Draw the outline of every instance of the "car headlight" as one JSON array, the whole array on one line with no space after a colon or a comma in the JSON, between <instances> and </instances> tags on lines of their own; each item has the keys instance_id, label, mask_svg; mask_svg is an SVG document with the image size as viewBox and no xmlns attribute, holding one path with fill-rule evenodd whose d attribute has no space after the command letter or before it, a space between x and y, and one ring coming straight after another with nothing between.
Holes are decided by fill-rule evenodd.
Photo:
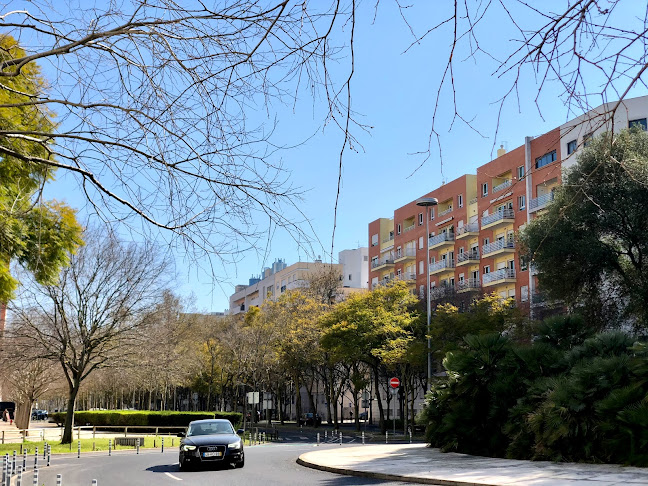
<instances>
[{"instance_id":1,"label":"car headlight","mask_svg":"<svg viewBox=\"0 0 648 486\"><path fill-rule=\"evenodd\" d=\"M181 446L181 450L186 451L192 451L196 449L196 447L197 446L184 444Z\"/></svg>"},{"instance_id":2,"label":"car headlight","mask_svg":"<svg viewBox=\"0 0 648 486\"><path fill-rule=\"evenodd\" d=\"M240 449L241 447L241 441L236 441L238 442L235 442L228 444L228 449Z\"/></svg>"}]
</instances>

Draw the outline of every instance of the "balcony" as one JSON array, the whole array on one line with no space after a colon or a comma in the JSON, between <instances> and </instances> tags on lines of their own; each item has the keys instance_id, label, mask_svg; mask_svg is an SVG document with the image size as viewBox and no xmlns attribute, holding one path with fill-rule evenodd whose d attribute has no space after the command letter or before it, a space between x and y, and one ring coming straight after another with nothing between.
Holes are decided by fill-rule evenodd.
<instances>
[{"instance_id":1,"label":"balcony","mask_svg":"<svg viewBox=\"0 0 648 486\"><path fill-rule=\"evenodd\" d=\"M453 271L455 267L455 263L454 259L442 259L441 261L430 264L429 270L431 275L434 274L438 274L443 273L449 271Z\"/></svg>"},{"instance_id":2,"label":"balcony","mask_svg":"<svg viewBox=\"0 0 648 486\"><path fill-rule=\"evenodd\" d=\"M415 272L405 272L395 278L397 278L397 279L411 283L415 282L416 280L416 276L417 276Z\"/></svg>"},{"instance_id":3,"label":"balcony","mask_svg":"<svg viewBox=\"0 0 648 486\"><path fill-rule=\"evenodd\" d=\"M455 236L457 240L468 237L474 236L478 236L479 230L479 226L478 222L474 222L457 228Z\"/></svg>"},{"instance_id":4,"label":"balcony","mask_svg":"<svg viewBox=\"0 0 648 486\"><path fill-rule=\"evenodd\" d=\"M495 242L487 244L482 246L482 256L484 257L488 256L491 257L500 254L514 252L515 250L515 242L511 239L507 239L503 238Z\"/></svg>"},{"instance_id":5,"label":"balcony","mask_svg":"<svg viewBox=\"0 0 648 486\"><path fill-rule=\"evenodd\" d=\"M413 224L409 226L404 227L403 233L409 232L410 231L414 229L415 229L416 225L414 224Z\"/></svg>"},{"instance_id":6,"label":"balcony","mask_svg":"<svg viewBox=\"0 0 648 486\"><path fill-rule=\"evenodd\" d=\"M457 259L457 266L460 266L472 263L479 263L480 258L479 251L470 251L468 252L459 253Z\"/></svg>"},{"instance_id":7,"label":"balcony","mask_svg":"<svg viewBox=\"0 0 648 486\"><path fill-rule=\"evenodd\" d=\"M479 198L475 197L473 198L469 201L469 205L476 204L478 200L478 199Z\"/></svg>"},{"instance_id":8,"label":"balcony","mask_svg":"<svg viewBox=\"0 0 648 486\"><path fill-rule=\"evenodd\" d=\"M515 270L510 268L504 268L490 273L484 274L482 278L483 283L483 287L496 285L504 283L515 283Z\"/></svg>"},{"instance_id":9,"label":"balcony","mask_svg":"<svg viewBox=\"0 0 648 486\"><path fill-rule=\"evenodd\" d=\"M453 232L442 232L441 234L434 236L430 238L428 243L430 249L439 248L446 245L454 245L455 236Z\"/></svg>"},{"instance_id":10,"label":"balcony","mask_svg":"<svg viewBox=\"0 0 648 486\"><path fill-rule=\"evenodd\" d=\"M379 269L394 265L394 261L393 257L387 257L376 261L372 261L372 262L371 266L372 270L379 270Z\"/></svg>"},{"instance_id":11,"label":"balcony","mask_svg":"<svg viewBox=\"0 0 648 486\"><path fill-rule=\"evenodd\" d=\"M532 212L537 211L544 208L549 203L554 200L554 191L545 194L531 200L529 206L529 211Z\"/></svg>"},{"instance_id":12,"label":"balcony","mask_svg":"<svg viewBox=\"0 0 648 486\"><path fill-rule=\"evenodd\" d=\"M404 250L398 251L396 252L394 260L395 263L403 262L408 260L412 260L416 258L416 249L414 248L405 248Z\"/></svg>"},{"instance_id":13,"label":"balcony","mask_svg":"<svg viewBox=\"0 0 648 486\"><path fill-rule=\"evenodd\" d=\"M436 300L452 297L455 293L455 288L448 286L441 286L439 287L434 287L430 289L430 300Z\"/></svg>"},{"instance_id":14,"label":"balcony","mask_svg":"<svg viewBox=\"0 0 648 486\"><path fill-rule=\"evenodd\" d=\"M383 238L381 243L383 244L394 240L394 236L392 233L390 236Z\"/></svg>"},{"instance_id":15,"label":"balcony","mask_svg":"<svg viewBox=\"0 0 648 486\"><path fill-rule=\"evenodd\" d=\"M514 223L514 209L506 208L489 215L482 218L481 223L481 229L483 230L487 229L494 228L501 225Z\"/></svg>"},{"instance_id":16,"label":"balcony","mask_svg":"<svg viewBox=\"0 0 648 486\"><path fill-rule=\"evenodd\" d=\"M452 212L454 207L450 206L446 209L438 212L438 217L441 217Z\"/></svg>"},{"instance_id":17,"label":"balcony","mask_svg":"<svg viewBox=\"0 0 648 486\"><path fill-rule=\"evenodd\" d=\"M457 292L462 293L460 292L476 291L481 288L481 284L479 279L470 278L472 279L467 279L458 282L457 287Z\"/></svg>"},{"instance_id":18,"label":"balcony","mask_svg":"<svg viewBox=\"0 0 648 486\"><path fill-rule=\"evenodd\" d=\"M509 187L511 187L512 183L512 179L509 179L497 185L493 186L492 193L495 193L503 190Z\"/></svg>"},{"instance_id":19,"label":"balcony","mask_svg":"<svg viewBox=\"0 0 648 486\"><path fill-rule=\"evenodd\" d=\"M377 282L372 285L372 289L375 289L381 286L385 286L394 281L396 277L384 277Z\"/></svg>"}]
</instances>

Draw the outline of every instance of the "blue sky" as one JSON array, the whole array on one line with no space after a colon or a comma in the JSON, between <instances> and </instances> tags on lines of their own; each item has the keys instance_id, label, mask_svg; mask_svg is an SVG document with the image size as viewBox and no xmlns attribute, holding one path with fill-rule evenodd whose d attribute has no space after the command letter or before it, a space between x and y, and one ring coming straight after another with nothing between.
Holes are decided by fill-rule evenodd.
<instances>
[{"instance_id":1,"label":"blue sky","mask_svg":"<svg viewBox=\"0 0 648 486\"><path fill-rule=\"evenodd\" d=\"M442 91L437 120L443 157L441 162L434 140L430 159L416 172L424 156L411 154L427 149L436 93L449 51L452 26L446 26L405 52L414 39L393 2L381 2L374 21L374 1L361 3L357 18L355 40L355 73L352 81L353 105L357 119L372 127L368 133L356 130L359 146L344 155L343 181L339 204L334 254L344 249L367 245L367 224L380 217L390 217L394 209L465 173L475 173L477 167L492 159L494 150L501 142L510 149L522 144L525 136L544 133L570 118L556 83L549 82L536 105L537 81L532 72L523 72L519 94L520 106L513 97L505 104L496 136L498 109L497 101L510 87L512 78L492 76L497 65L484 54L471 60L464 44L455 54L455 82L458 107L473 128L453 118L452 91L447 87ZM282 231L275 232L266 246L247 252L237 264L217 270L220 282L215 283L198 263L177 254L178 293L195 296L195 309L202 311L224 311L228 306L228 297L236 284L243 283L277 258L284 258L288 264L330 253L338 172L338 156L343 140L343 133L332 125L322 128L323 98L313 100L303 91L295 107L275 107L279 123L276 133L278 142L288 145L307 139L301 146L281 153L282 162L291 173L291 183L307 191L299 207L309 219L315 241L312 254ZM511 39L516 35L496 10L482 21L479 38L484 48L500 60L517 45ZM444 16L443 2L422 2L405 11L410 26L419 35ZM69 180L59 173L59 180L52 188L53 194L78 207L80 202L73 194ZM337 75L344 76L348 65L348 56L335 69ZM519 21L534 21L526 16ZM632 95L646 94L639 90Z\"/></svg>"}]
</instances>

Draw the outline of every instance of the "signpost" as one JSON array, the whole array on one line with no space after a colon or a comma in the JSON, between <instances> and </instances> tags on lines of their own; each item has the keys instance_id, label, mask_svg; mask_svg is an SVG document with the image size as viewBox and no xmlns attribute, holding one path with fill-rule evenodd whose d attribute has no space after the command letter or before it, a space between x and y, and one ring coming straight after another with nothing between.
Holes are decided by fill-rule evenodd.
<instances>
[{"instance_id":1,"label":"signpost","mask_svg":"<svg viewBox=\"0 0 648 486\"><path fill-rule=\"evenodd\" d=\"M400 381L398 377L393 377L389 379L389 384L391 388L391 392L393 396L392 401L393 399L393 434L395 435L396 412L396 404L398 388L400 387Z\"/></svg>"}]
</instances>

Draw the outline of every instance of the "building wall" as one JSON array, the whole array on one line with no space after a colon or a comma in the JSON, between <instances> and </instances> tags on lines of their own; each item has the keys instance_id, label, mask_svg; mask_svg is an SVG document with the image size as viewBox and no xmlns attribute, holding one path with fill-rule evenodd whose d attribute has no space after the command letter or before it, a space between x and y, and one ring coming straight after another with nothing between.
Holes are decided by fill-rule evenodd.
<instances>
[{"instance_id":1,"label":"building wall","mask_svg":"<svg viewBox=\"0 0 648 486\"><path fill-rule=\"evenodd\" d=\"M368 288L368 265L368 247L361 247L361 248L339 251L338 261L343 267L344 274L343 277L343 287L352 288Z\"/></svg>"}]
</instances>

